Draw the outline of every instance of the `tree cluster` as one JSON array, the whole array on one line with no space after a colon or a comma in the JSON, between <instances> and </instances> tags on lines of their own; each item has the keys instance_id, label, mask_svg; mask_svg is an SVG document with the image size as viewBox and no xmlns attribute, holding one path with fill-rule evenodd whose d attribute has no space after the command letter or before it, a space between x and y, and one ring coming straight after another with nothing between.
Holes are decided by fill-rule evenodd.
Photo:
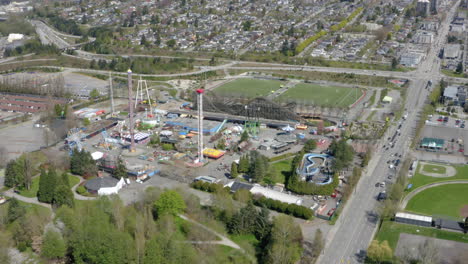
<instances>
[{"instance_id":1,"label":"tree cluster","mask_svg":"<svg viewBox=\"0 0 468 264\"><path fill-rule=\"evenodd\" d=\"M269 162L268 158L256 151L251 151L250 153L240 157L239 164L237 168L237 172L248 174L255 182L261 182L264 178L268 174L269 168L268 164Z\"/></svg>"},{"instance_id":2,"label":"tree cluster","mask_svg":"<svg viewBox=\"0 0 468 264\"><path fill-rule=\"evenodd\" d=\"M224 188L222 184L205 182L206 181L196 181L192 183L191 182L190 186L195 189L212 193L217 192L222 189Z\"/></svg>"},{"instance_id":3,"label":"tree cluster","mask_svg":"<svg viewBox=\"0 0 468 264\"><path fill-rule=\"evenodd\" d=\"M387 260L391 260L393 255L392 249L390 247L388 243L386 240L380 243L376 240L373 240L370 245L367 251L367 258L371 261L372 261L376 263L380 263Z\"/></svg>"},{"instance_id":4,"label":"tree cluster","mask_svg":"<svg viewBox=\"0 0 468 264\"><path fill-rule=\"evenodd\" d=\"M80 151L76 149L72 150L72 155L70 161L70 168L72 173L86 177L94 176L97 175L97 168L96 163L93 159L90 153L91 152L88 152L83 149Z\"/></svg>"},{"instance_id":5,"label":"tree cluster","mask_svg":"<svg viewBox=\"0 0 468 264\"><path fill-rule=\"evenodd\" d=\"M79 25L73 20L66 19L59 16L49 16L49 20L54 28L58 29L59 31L78 36L83 35L83 33Z\"/></svg>"},{"instance_id":6,"label":"tree cluster","mask_svg":"<svg viewBox=\"0 0 468 264\"><path fill-rule=\"evenodd\" d=\"M15 47L16 48L9 48L5 49L4 54L5 57L17 56L32 53L34 53L38 55L60 55L60 50L56 46L52 44L44 45L37 39L31 39L33 40L28 40L24 45Z\"/></svg>"},{"instance_id":7,"label":"tree cluster","mask_svg":"<svg viewBox=\"0 0 468 264\"><path fill-rule=\"evenodd\" d=\"M58 176L54 168L50 168L48 172L43 169L41 171L39 182L39 188L37 193L37 197L40 202L48 203L52 203L57 208L63 205L70 207L74 207L74 198L73 193L70 188L68 174L65 172Z\"/></svg>"},{"instance_id":8,"label":"tree cluster","mask_svg":"<svg viewBox=\"0 0 468 264\"><path fill-rule=\"evenodd\" d=\"M5 171L4 184L5 186L10 188L12 187L16 187L20 189L24 189L29 190L31 186L32 182L33 167L31 159L29 154L24 154L15 160L11 160L11 161L7 163Z\"/></svg>"},{"instance_id":9,"label":"tree cluster","mask_svg":"<svg viewBox=\"0 0 468 264\"><path fill-rule=\"evenodd\" d=\"M189 70L193 69L193 60L191 59L174 58L170 59L156 58L141 57L129 58L117 57L108 62L102 59L98 60L92 60L89 67L92 69L107 70L122 72L126 72L130 67L134 73L151 74L161 72L172 72L181 71L185 69Z\"/></svg>"},{"instance_id":10,"label":"tree cluster","mask_svg":"<svg viewBox=\"0 0 468 264\"><path fill-rule=\"evenodd\" d=\"M334 158L332 168L335 172L337 172L349 166L353 160L354 156L354 151L352 147L346 143L346 139L342 139L338 141L334 140L329 147L330 151Z\"/></svg>"}]
</instances>

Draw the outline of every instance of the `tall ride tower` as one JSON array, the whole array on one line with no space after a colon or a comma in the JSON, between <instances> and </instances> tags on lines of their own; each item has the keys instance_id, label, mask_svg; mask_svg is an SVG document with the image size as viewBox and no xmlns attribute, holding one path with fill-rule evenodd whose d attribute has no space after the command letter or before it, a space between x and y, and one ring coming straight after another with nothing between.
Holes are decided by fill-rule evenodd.
<instances>
[{"instance_id":1,"label":"tall ride tower","mask_svg":"<svg viewBox=\"0 0 468 264\"><path fill-rule=\"evenodd\" d=\"M128 69L128 92L129 104L128 102L129 110L129 116L130 114L129 122L130 122L129 126L131 141L131 145L129 151L130 152L135 152L134 130L134 122L133 118L134 112L134 106L132 102L132 73L131 69Z\"/></svg>"},{"instance_id":2,"label":"tall ride tower","mask_svg":"<svg viewBox=\"0 0 468 264\"><path fill-rule=\"evenodd\" d=\"M202 163L203 161L204 163L203 150L203 97L204 89L198 89L196 90L197 94L197 98L198 102L197 101L198 111L198 162Z\"/></svg>"}]
</instances>

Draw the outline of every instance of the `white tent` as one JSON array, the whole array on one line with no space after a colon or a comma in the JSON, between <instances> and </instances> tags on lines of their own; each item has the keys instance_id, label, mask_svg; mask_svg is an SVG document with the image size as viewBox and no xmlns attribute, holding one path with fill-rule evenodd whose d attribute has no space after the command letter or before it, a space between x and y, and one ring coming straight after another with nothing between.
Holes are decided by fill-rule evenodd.
<instances>
[{"instance_id":1,"label":"white tent","mask_svg":"<svg viewBox=\"0 0 468 264\"><path fill-rule=\"evenodd\" d=\"M290 132L296 130L288 124L287 126L282 128L283 131Z\"/></svg>"},{"instance_id":2,"label":"white tent","mask_svg":"<svg viewBox=\"0 0 468 264\"><path fill-rule=\"evenodd\" d=\"M261 186L256 184L250 191L253 194L260 194L267 198L273 199L274 200L278 200L285 203L301 205L302 203L302 199L296 196L285 193L280 192L270 189Z\"/></svg>"},{"instance_id":3,"label":"white tent","mask_svg":"<svg viewBox=\"0 0 468 264\"><path fill-rule=\"evenodd\" d=\"M101 159L104 155L104 153L97 151L95 153L94 151L91 155L93 159L93 160L97 160Z\"/></svg>"},{"instance_id":4,"label":"white tent","mask_svg":"<svg viewBox=\"0 0 468 264\"><path fill-rule=\"evenodd\" d=\"M167 136L168 137L173 135L173 132L168 130L164 130L159 133L159 134L163 136Z\"/></svg>"}]
</instances>

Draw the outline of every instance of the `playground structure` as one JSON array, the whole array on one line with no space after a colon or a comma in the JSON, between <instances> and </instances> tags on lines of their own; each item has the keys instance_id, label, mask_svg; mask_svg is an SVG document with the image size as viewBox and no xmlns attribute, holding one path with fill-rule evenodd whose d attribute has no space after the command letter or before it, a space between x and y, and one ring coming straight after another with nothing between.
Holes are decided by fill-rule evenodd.
<instances>
[{"instance_id":1,"label":"playground structure","mask_svg":"<svg viewBox=\"0 0 468 264\"><path fill-rule=\"evenodd\" d=\"M296 170L297 174L301 177L301 179L305 181L312 182L318 185L324 185L329 184L334 180L330 173L329 166L329 159L332 157L329 155L312 153L308 153L304 155L300 164Z\"/></svg>"}]
</instances>

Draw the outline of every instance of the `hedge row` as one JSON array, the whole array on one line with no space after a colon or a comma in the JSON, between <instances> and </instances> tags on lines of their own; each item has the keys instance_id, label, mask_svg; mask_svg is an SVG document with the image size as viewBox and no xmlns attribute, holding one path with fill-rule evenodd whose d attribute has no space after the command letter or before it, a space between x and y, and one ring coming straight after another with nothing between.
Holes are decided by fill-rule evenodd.
<instances>
[{"instance_id":1,"label":"hedge row","mask_svg":"<svg viewBox=\"0 0 468 264\"><path fill-rule=\"evenodd\" d=\"M264 206L269 209L274 210L278 212L287 214L292 215L296 217L301 218L308 220L312 219L313 217L313 211L310 209L306 207L294 204L290 204L286 203L261 196L262 197L256 198L254 200L254 204L261 207Z\"/></svg>"},{"instance_id":2,"label":"hedge row","mask_svg":"<svg viewBox=\"0 0 468 264\"><path fill-rule=\"evenodd\" d=\"M220 190L224 188L222 184L212 183L210 183L202 181L196 181L192 183L191 182L190 186L195 189L212 193L218 192Z\"/></svg>"}]
</instances>

